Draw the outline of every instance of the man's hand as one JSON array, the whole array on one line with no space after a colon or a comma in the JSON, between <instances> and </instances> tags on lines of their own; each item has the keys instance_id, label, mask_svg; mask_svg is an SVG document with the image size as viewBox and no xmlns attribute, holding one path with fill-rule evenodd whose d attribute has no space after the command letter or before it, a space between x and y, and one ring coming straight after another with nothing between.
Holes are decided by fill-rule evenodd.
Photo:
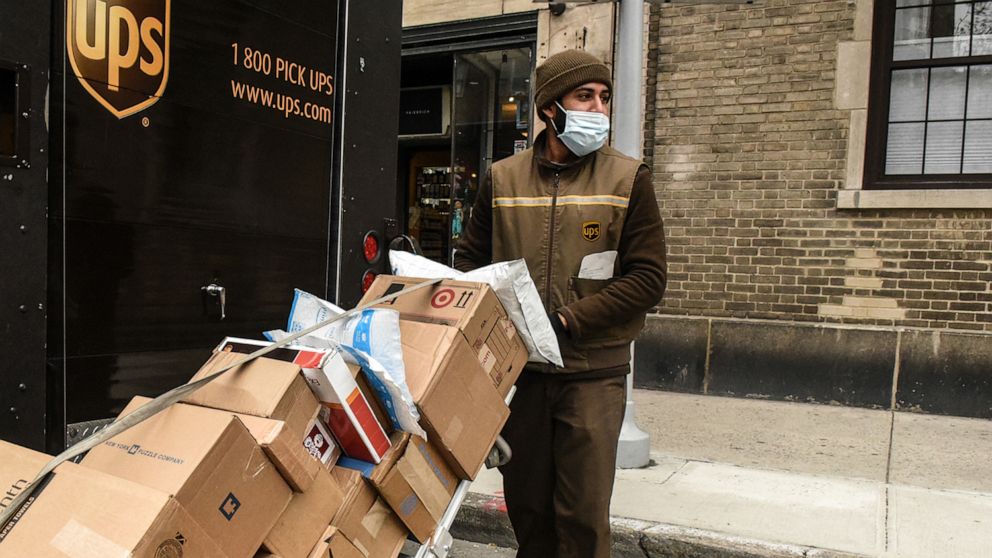
<instances>
[{"instance_id":1,"label":"man's hand","mask_svg":"<svg viewBox=\"0 0 992 558\"><path fill-rule=\"evenodd\" d=\"M556 311L551 311L548 315L550 321L553 329L558 336L563 337L569 337L568 325L565 317Z\"/></svg>"}]
</instances>

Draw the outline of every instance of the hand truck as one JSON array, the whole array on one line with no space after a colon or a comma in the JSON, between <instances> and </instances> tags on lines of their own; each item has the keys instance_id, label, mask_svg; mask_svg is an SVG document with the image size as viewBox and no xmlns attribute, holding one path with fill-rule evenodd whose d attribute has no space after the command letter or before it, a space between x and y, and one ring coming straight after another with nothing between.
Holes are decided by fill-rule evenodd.
<instances>
[{"instance_id":1,"label":"hand truck","mask_svg":"<svg viewBox=\"0 0 992 558\"><path fill-rule=\"evenodd\" d=\"M454 540L450 533L450 529L469 491L472 481L463 479L458 485L452 499L429 540L422 545L408 544L406 548L420 546L414 554L400 554L400 558L447 558L452 547ZM485 466L490 469L504 465L511 459L512 453L509 446L501 436L497 436L495 443L486 460ZM517 387L512 387L505 400L508 406L512 399Z\"/></svg>"}]
</instances>

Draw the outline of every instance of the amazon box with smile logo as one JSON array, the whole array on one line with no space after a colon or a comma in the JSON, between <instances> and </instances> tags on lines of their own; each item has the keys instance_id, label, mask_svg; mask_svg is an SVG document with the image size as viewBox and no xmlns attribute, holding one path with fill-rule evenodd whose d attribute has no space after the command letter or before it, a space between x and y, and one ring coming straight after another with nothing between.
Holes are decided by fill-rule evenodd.
<instances>
[{"instance_id":1,"label":"amazon box with smile logo","mask_svg":"<svg viewBox=\"0 0 992 558\"><path fill-rule=\"evenodd\" d=\"M501 397L505 398L522 371L528 357L527 349L508 316L502 304L491 287L485 283L451 280L445 280L436 285L418 290L377 306L397 310L402 320L448 326L458 330ZM421 283L424 279L381 275L374 282L359 304L365 304L381 297Z\"/></svg>"},{"instance_id":2,"label":"amazon box with smile logo","mask_svg":"<svg viewBox=\"0 0 992 558\"><path fill-rule=\"evenodd\" d=\"M84 466L150 487L173 497L223 550L222 556L238 557L249 556L255 552L289 504L292 492L275 467L240 420L230 412L189 405L173 405L158 414L90 450L82 462ZM121 415L133 412L141 403L133 400Z\"/></svg>"}]
</instances>

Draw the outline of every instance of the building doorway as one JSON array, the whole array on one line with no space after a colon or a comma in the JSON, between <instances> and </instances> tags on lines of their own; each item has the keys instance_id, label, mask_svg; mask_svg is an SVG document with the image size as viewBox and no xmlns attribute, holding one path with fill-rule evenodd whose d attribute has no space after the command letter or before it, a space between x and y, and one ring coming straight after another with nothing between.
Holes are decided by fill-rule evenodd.
<instances>
[{"instance_id":1,"label":"building doorway","mask_svg":"<svg viewBox=\"0 0 992 558\"><path fill-rule=\"evenodd\" d=\"M531 138L531 76L534 63L533 42L484 49L405 55L402 64L399 156L398 171L399 188L404 194L405 229L420 245L426 257L451 266L455 246L468 220L480 186L493 163L529 147Z\"/></svg>"}]
</instances>

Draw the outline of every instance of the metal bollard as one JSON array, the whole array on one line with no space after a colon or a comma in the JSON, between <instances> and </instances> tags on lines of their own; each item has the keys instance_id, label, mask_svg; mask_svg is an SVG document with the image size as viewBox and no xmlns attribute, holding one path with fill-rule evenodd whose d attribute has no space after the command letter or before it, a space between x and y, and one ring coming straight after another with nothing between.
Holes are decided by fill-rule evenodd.
<instances>
[{"instance_id":1,"label":"metal bollard","mask_svg":"<svg viewBox=\"0 0 992 558\"><path fill-rule=\"evenodd\" d=\"M650 438L648 434L639 428L636 424L634 402L632 397L633 381L634 343L631 343L631 364L632 370L626 379L627 396L624 416L618 446L617 467L623 469L639 468L646 467L650 461Z\"/></svg>"}]
</instances>

